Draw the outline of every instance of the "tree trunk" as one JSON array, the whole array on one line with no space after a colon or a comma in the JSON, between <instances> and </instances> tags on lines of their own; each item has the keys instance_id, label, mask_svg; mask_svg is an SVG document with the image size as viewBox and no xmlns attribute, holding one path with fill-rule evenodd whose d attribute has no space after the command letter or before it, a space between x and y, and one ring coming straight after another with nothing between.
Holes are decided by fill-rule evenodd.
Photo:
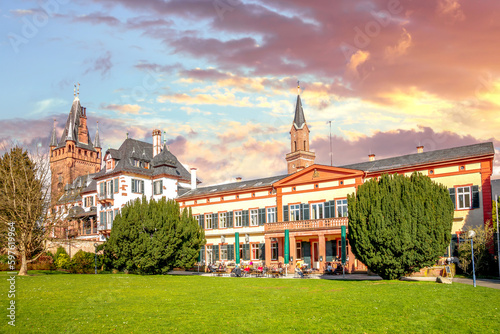
<instances>
[{"instance_id":1,"label":"tree trunk","mask_svg":"<svg viewBox=\"0 0 500 334\"><path fill-rule=\"evenodd\" d=\"M21 259L20 270L18 274L20 276L27 276L27 265L26 252L24 251L20 251L21 255Z\"/></svg>"}]
</instances>

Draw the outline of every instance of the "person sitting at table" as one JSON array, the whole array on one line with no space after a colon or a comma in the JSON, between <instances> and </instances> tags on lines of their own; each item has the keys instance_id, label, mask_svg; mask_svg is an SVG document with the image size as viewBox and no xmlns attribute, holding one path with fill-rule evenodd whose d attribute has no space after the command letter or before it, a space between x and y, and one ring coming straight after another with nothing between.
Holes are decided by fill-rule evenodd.
<instances>
[{"instance_id":1,"label":"person sitting at table","mask_svg":"<svg viewBox=\"0 0 500 334\"><path fill-rule=\"evenodd\" d=\"M211 263L209 263L207 267L209 273L213 273L214 271L214 270Z\"/></svg>"},{"instance_id":2,"label":"person sitting at table","mask_svg":"<svg viewBox=\"0 0 500 334\"><path fill-rule=\"evenodd\" d=\"M329 262L327 266L326 271L327 274L331 274L333 273L333 269L330 262Z\"/></svg>"},{"instance_id":3,"label":"person sitting at table","mask_svg":"<svg viewBox=\"0 0 500 334\"><path fill-rule=\"evenodd\" d=\"M257 269L261 274L263 272L263 268L262 265L259 265L258 269Z\"/></svg>"},{"instance_id":4,"label":"person sitting at table","mask_svg":"<svg viewBox=\"0 0 500 334\"><path fill-rule=\"evenodd\" d=\"M248 275L250 271L250 266L246 266L244 269L245 274L247 274Z\"/></svg>"},{"instance_id":5,"label":"person sitting at table","mask_svg":"<svg viewBox=\"0 0 500 334\"><path fill-rule=\"evenodd\" d=\"M241 277L241 269L239 265L236 265L236 266L234 270L235 277Z\"/></svg>"},{"instance_id":6,"label":"person sitting at table","mask_svg":"<svg viewBox=\"0 0 500 334\"><path fill-rule=\"evenodd\" d=\"M297 265L295 270L300 277L303 278L304 276L304 274L299 265Z\"/></svg>"},{"instance_id":7,"label":"person sitting at table","mask_svg":"<svg viewBox=\"0 0 500 334\"><path fill-rule=\"evenodd\" d=\"M220 263L218 269L218 271L223 271L224 268L222 263Z\"/></svg>"}]
</instances>

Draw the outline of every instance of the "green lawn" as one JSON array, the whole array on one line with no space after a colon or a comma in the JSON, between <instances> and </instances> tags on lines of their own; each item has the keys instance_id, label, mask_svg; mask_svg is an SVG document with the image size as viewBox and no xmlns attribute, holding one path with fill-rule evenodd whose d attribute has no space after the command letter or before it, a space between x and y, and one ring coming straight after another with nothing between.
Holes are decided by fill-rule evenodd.
<instances>
[{"instance_id":1,"label":"green lawn","mask_svg":"<svg viewBox=\"0 0 500 334\"><path fill-rule=\"evenodd\" d=\"M186 333L209 332L244 332L273 333L279 332L320 333L340 332L355 333L386 333L400 332L423 333L433 332L450 333L465 332L488 333L500 333L500 290L457 284L447 285L428 282L318 280L168 276L46 274L38 272L35 276L16 278L16 330L7 325L6 313L8 288L5 273L0 273L1 308L5 314L1 318L0 332L31 333L98 333L115 332L124 333L149 332L158 333L181 332Z\"/></svg>"}]
</instances>

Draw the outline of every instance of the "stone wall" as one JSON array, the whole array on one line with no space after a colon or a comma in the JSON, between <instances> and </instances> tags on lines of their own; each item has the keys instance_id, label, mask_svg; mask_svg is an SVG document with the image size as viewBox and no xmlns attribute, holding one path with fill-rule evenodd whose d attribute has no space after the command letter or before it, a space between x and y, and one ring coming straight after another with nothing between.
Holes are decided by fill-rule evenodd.
<instances>
[{"instance_id":1,"label":"stone wall","mask_svg":"<svg viewBox=\"0 0 500 334\"><path fill-rule=\"evenodd\" d=\"M102 241L89 240L75 239L59 239L61 240L48 241L48 251L54 254L57 250L61 245L72 258L79 250L94 253L95 251L94 243L98 243L99 245L103 243Z\"/></svg>"}]
</instances>

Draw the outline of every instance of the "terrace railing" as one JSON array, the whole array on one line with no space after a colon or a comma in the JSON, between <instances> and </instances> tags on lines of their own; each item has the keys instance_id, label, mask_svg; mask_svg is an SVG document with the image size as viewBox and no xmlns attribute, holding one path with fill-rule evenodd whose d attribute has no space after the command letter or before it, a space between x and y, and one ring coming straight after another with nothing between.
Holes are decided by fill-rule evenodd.
<instances>
[{"instance_id":1,"label":"terrace railing","mask_svg":"<svg viewBox=\"0 0 500 334\"><path fill-rule=\"evenodd\" d=\"M282 232L288 229L289 231L306 230L328 229L337 228L348 225L348 217L343 217L339 218L329 218L309 220L303 220L283 222L269 223L264 224L266 232Z\"/></svg>"}]
</instances>

